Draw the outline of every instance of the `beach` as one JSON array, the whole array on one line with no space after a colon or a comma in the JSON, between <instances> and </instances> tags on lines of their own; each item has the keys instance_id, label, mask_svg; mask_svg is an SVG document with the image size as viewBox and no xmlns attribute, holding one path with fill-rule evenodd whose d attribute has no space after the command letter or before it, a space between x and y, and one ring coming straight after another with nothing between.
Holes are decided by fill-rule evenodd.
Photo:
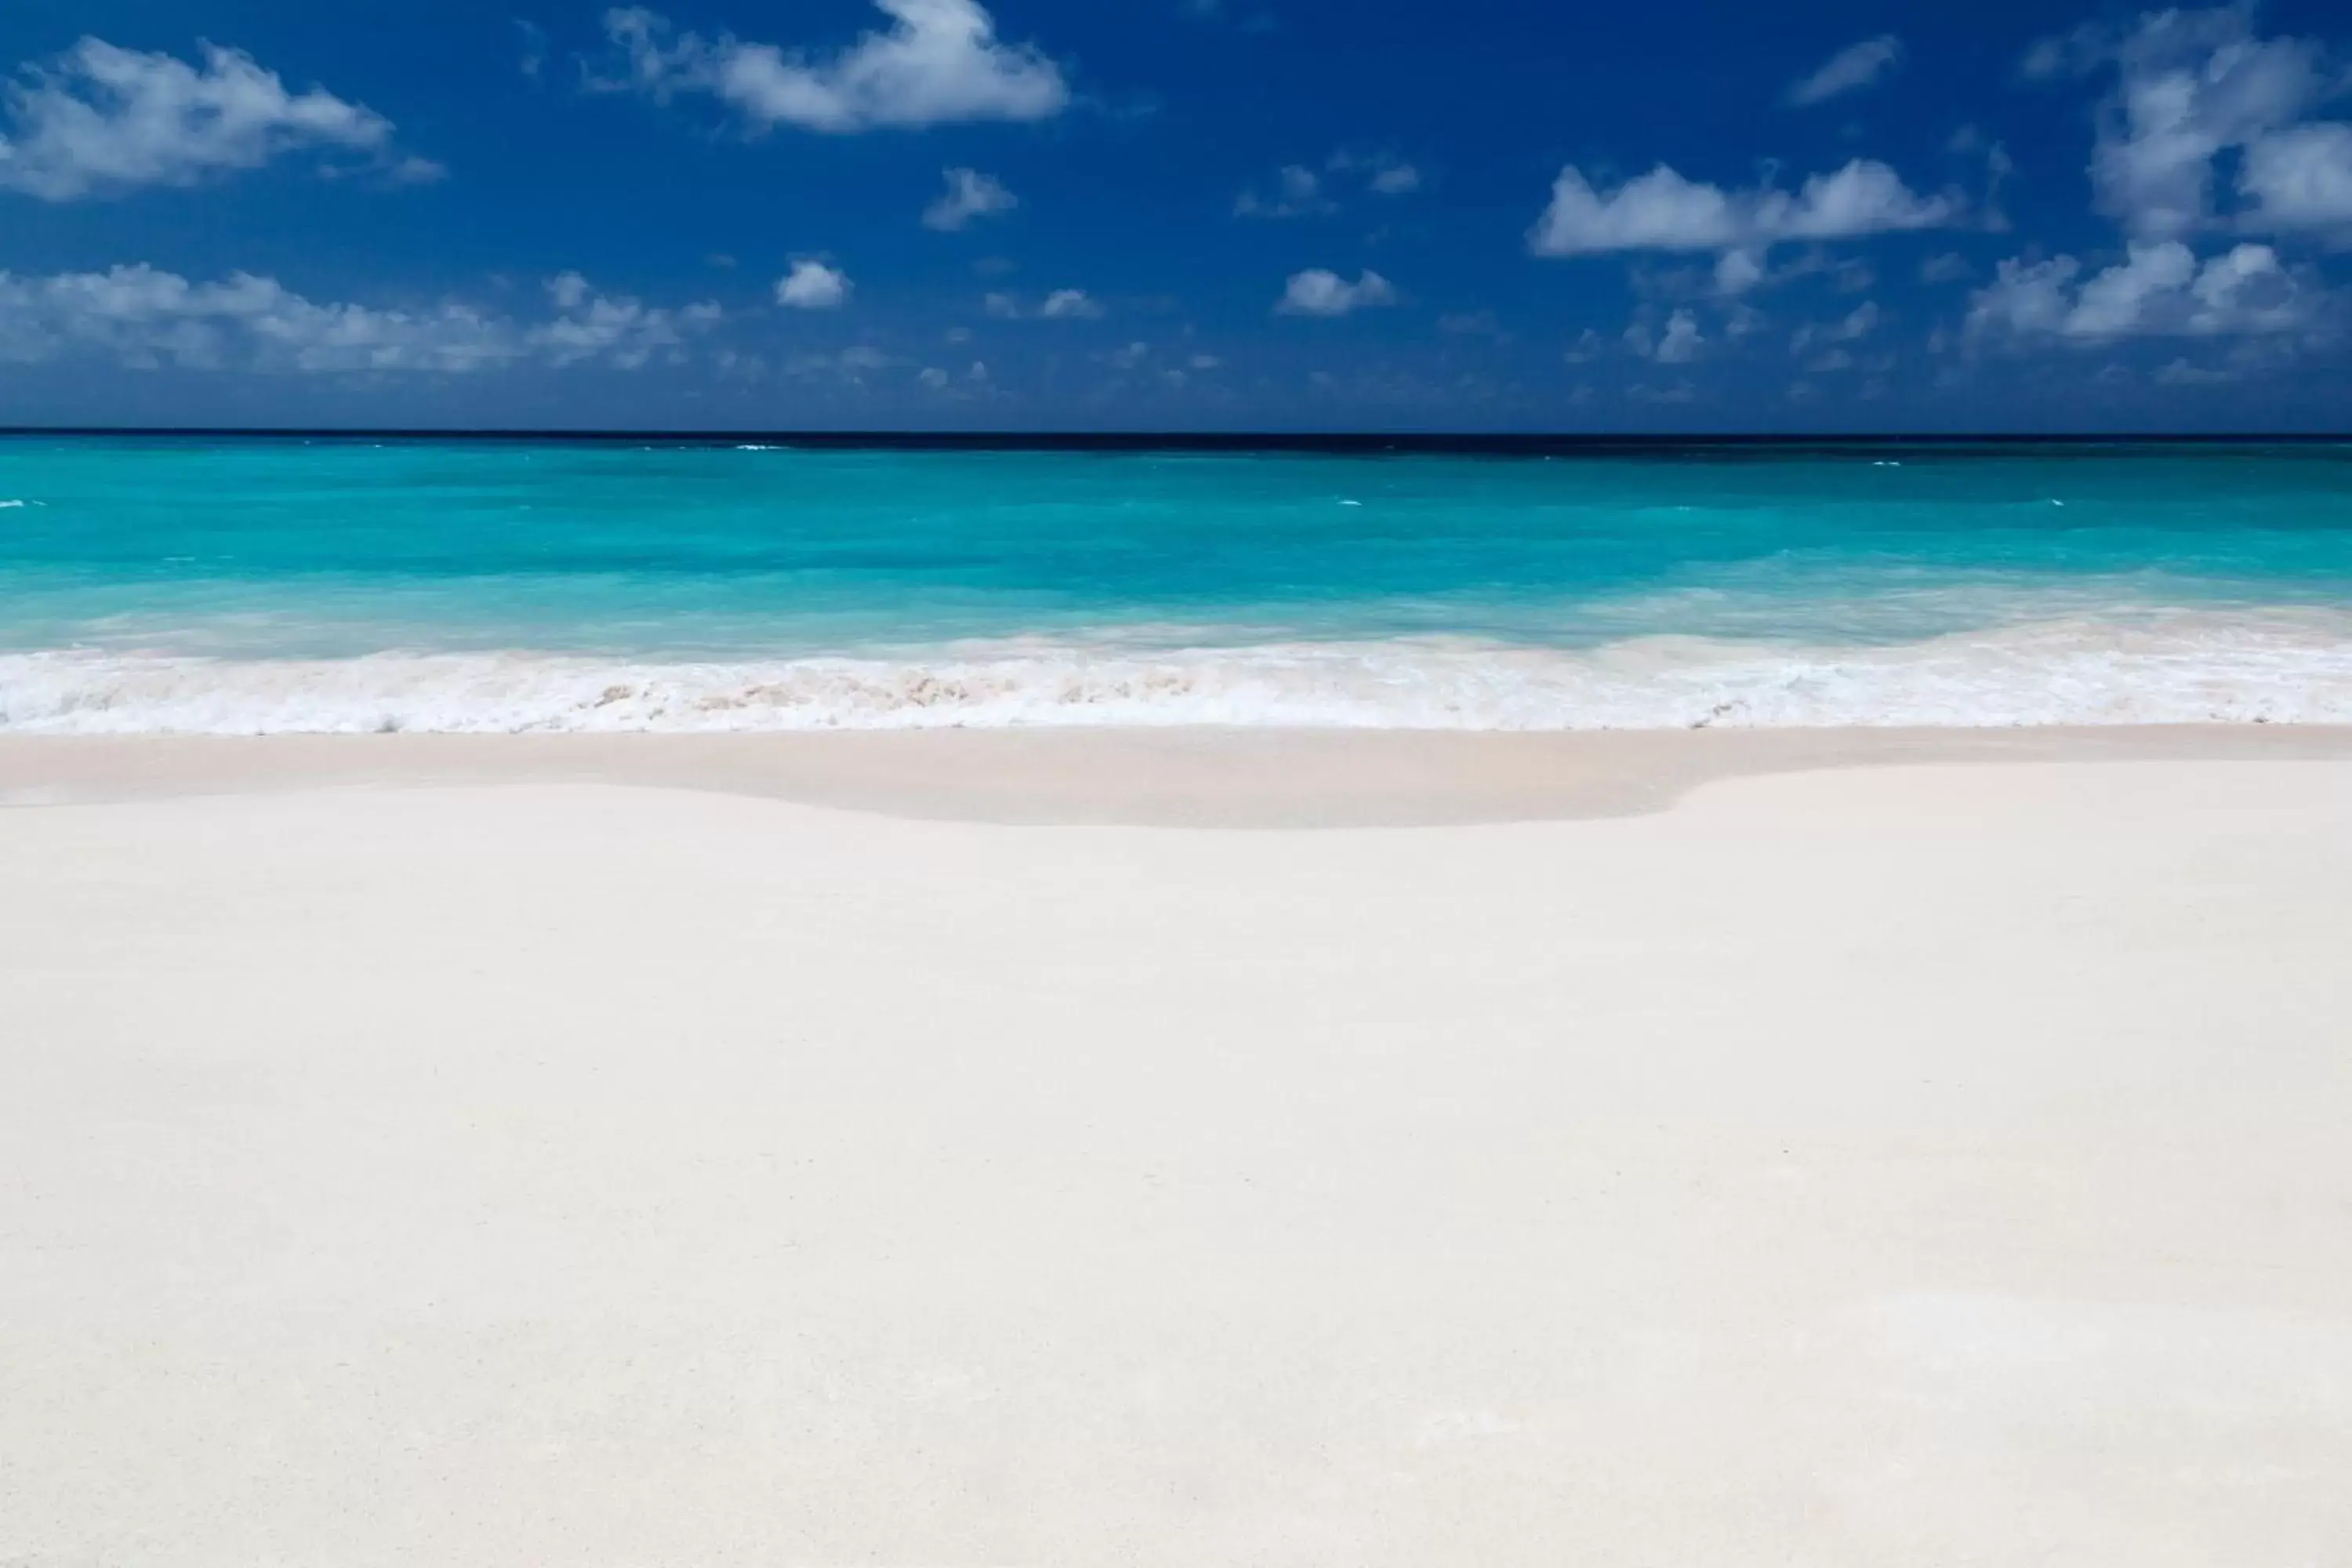
<instances>
[{"instance_id":1,"label":"beach","mask_svg":"<svg viewBox=\"0 0 2352 1568\"><path fill-rule=\"evenodd\" d=\"M2255 725L2152 729L1507 735L1119 730L824 735L0 739L0 1563L31 1565L1011 1564L2333 1564L2352 1550L2352 733Z\"/></svg>"}]
</instances>

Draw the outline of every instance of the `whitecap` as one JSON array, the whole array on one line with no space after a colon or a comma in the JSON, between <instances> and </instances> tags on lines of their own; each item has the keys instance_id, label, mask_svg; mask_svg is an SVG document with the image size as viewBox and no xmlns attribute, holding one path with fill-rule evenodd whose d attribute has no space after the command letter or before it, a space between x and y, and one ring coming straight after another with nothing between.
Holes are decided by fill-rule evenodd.
<instances>
[{"instance_id":1,"label":"whitecap","mask_svg":"<svg viewBox=\"0 0 2352 1568\"><path fill-rule=\"evenodd\" d=\"M899 655L702 661L609 659L540 653L379 654L343 659L222 659L88 650L0 654L0 731L86 733L709 731L1191 725L1476 731L1894 726L1989 727L2215 722L2352 723L2352 614L2267 610L2058 620L1901 644L1793 646L1741 639L1644 636L1578 650L1455 638L1157 647L1104 640L980 642Z\"/></svg>"}]
</instances>

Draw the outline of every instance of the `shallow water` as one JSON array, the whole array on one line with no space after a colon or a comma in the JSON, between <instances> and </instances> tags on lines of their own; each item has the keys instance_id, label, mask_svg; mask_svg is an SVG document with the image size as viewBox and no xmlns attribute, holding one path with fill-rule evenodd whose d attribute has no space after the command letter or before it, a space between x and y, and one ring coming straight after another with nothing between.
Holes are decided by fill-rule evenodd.
<instances>
[{"instance_id":1,"label":"shallow water","mask_svg":"<svg viewBox=\"0 0 2352 1568\"><path fill-rule=\"evenodd\" d=\"M1718 724L2352 721L2352 447L1858 448L1598 458L813 450L680 444L60 439L0 439L0 728L22 731L715 730L1038 723L1238 723L1519 729Z\"/></svg>"}]
</instances>

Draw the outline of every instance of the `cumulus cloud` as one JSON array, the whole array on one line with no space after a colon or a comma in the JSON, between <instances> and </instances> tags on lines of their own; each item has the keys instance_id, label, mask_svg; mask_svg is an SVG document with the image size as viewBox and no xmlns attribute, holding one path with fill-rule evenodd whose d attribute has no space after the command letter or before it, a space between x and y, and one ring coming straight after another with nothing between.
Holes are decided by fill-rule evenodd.
<instances>
[{"instance_id":1,"label":"cumulus cloud","mask_svg":"<svg viewBox=\"0 0 2352 1568\"><path fill-rule=\"evenodd\" d=\"M1269 188L1251 187L1244 191L1234 205L1236 216L1272 218L1291 218L1330 215L1341 210L1333 189L1360 185L1361 190L1379 196L1401 196L1421 190L1424 179L1417 167L1389 153L1355 152L1343 149L1328 159L1320 171L1299 163L1282 166Z\"/></svg>"},{"instance_id":2,"label":"cumulus cloud","mask_svg":"<svg viewBox=\"0 0 2352 1568\"><path fill-rule=\"evenodd\" d=\"M189 186L223 173L257 168L283 154L314 149L358 154L402 180L434 179L442 170L425 160L393 155L393 124L373 111L320 89L290 93L279 77L242 51L206 46L194 66L168 54L134 52L88 37L53 62L28 68L5 88L6 130L0 132L0 188L56 203L150 185Z\"/></svg>"},{"instance_id":3,"label":"cumulus cloud","mask_svg":"<svg viewBox=\"0 0 2352 1568\"><path fill-rule=\"evenodd\" d=\"M2352 128L2331 122L2304 123L2312 110L2343 85L2316 41L2256 36L2251 5L2150 13L2126 27L2090 26L2036 46L2024 63L2029 77L2114 72L2115 86L2099 109L2091 174L2097 205L2137 240L2176 239L2210 227L2231 226L2261 232L2340 231L2352 213ZM2238 155L2237 202L2225 213L2217 190L2219 169L2232 152Z\"/></svg>"},{"instance_id":4,"label":"cumulus cloud","mask_svg":"<svg viewBox=\"0 0 2352 1568\"><path fill-rule=\"evenodd\" d=\"M624 74L591 84L606 89L633 89L663 100L686 91L713 95L761 129L786 124L818 132L843 134L980 121L1033 121L1053 117L1068 106L1071 92L1058 65L1034 46L1000 41L991 15L974 0L875 0L892 24L842 49L821 53L742 41L724 33L711 39L675 31L664 16L642 7L616 8L605 16L605 31L624 56Z\"/></svg>"},{"instance_id":5,"label":"cumulus cloud","mask_svg":"<svg viewBox=\"0 0 2352 1568\"><path fill-rule=\"evenodd\" d=\"M1339 211L1338 205L1323 193L1321 178L1313 169L1293 163L1279 170L1271 195L1262 195L1255 187L1244 190L1235 201L1235 216L1271 218L1286 218L1326 215Z\"/></svg>"},{"instance_id":6,"label":"cumulus cloud","mask_svg":"<svg viewBox=\"0 0 2352 1568\"><path fill-rule=\"evenodd\" d=\"M1654 337L1648 325L1638 322L1627 329L1625 342L1638 353L1664 364L1684 364L1697 360L1706 342L1696 316L1688 309L1678 309L1671 315L1664 330Z\"/></svg>"},{"instance_id":7,"label":"cumulus cloud","mask_svg":"<svg viewBox=\"0 0 2352 1568\"><path fill-rule=\"evenodd\" d=\"M562 367L592 360L630 369L682 351L688 338L715 327L722 314L714 303L669 310L594 291L577 273L561 275L547 285L554 316L531 324L457 302L419 310L381 309L347 302L314 302L269 278L239 272L219 281L199 283L141 264L92 272L26 277L0 272L0 358L27 363L92 352L132 367L245 368L289 372L424 372L467 374L530 361Z\"/></svg>"},{"instance_id":8,"label":"cumulus cloud","mask_svg":"<svg viewBox=\"0 0 2352 1568\"><path fill-rule=\"evenodd\" d=\"M1315 268L1298 272L1288 279L1284 294L1275 308L1278 313L1328 318L1344 316L1360 310L1394 305L1399 298L1392 285L1377 271L1365 270L1353 284L1328 269Z\"/></svg>"},{"instance_id":9,"label":"cumulus cloud","mask_svg":"<svg viewBox=\"0 0 2352 1568\"><path fill-rule=\"evenodd\" d=\"M2258 139L2245 149L2239 177L2239 187L2252 204L2246 226L2282 232L2314 232L2339 245L2352 244L2352 124L2326 122L2303 125Z\"/></svg>"},{"instance_id":10,"label":"cumulus cloud","mask_svg":"<svg viewBox=\"0 0 2352 1568\"><path fill-rule=\"evenodd\" d=\"M1101 318L1106 312L1104 307L1083 289L1063 289L1049 293L1039 309L1038 315L1045 320L1072 320Z\"/></svg>"},{"instance_id":11,"label":"cumulus cloud","mask_svg":"<svg viewBox=\"0 0 2352 1568\"><path fill-rule=\"evenodd\" d=\"M704 301L677 309L652 307L631 296L608 296L593 290L578 274L565 274L550 284L550 294L561 312L554 320L523 329L524 353L562 367L593 360L625 369L636 369L659 357L677 359L688 337L708 331L721 321L724 313L717 304Z\"/></svg>"},{"instance_id":12,"label":"cumulus cloud","mask_svg":"<svg viewBox=\"0 0 2352 1568\"><path fill-rule=\"evenodd\" d=\"M2169 241L2131 245L2126 260L2087 276L2077 259L2066 255L2034 263L2014 258L2000 264L1994 282L1973 293L1967 325L1971 337L1995 333L2095 342L2136 336L2239 336L2296 331L2313 324L2321 301L2313 289L2286 270L2271 247L2246 243L2200 262L2184 243Z\"/></svg>"},{"instance_id":13,"label":"cumulus cloud","mask_svg":"<svg viewBox=\"0 0 2352 1568\"><path fill-rule=\"evenodd\" d=\"M856 344L835 353L811 353L793 355L779 365L779 374L801 381L830 381L842 387L864 389L877 373L902 365L905 362L872 345Z\"/></svg>"},{"instance_id":14,"label":"cumulus cloud","mask_svg":"<svg viewBox=\"0 0 2352 1568\"><path fill-rule=\"evenodd\" d=\"M925 388L960 401L977 398L987 399L996 395L985 363L972 362L960 377L941 367L926 367L917 372L916 380Z\"/></svg>"},{"instance_id":15,"label":"cumulus cloud","mask_svg":"<svg viewBox=\"0 0 2352 1568\"><path fill-rule=\"evenodd\" d=\"M1003 320L1097 320L1108 314L1106 307L1083 289L1071 288L1053 290L1033 308L1015 293L998 291L985 294L982 308L988 316Z\"/></svg>"},{"instance_id":16,"label":"cumulus cloud","mask_svg":"<svg viewBox=\"0 0 2352 1568\"><path fill-rule=\"evenodd\" d=\"M1809 323L1800 327L1791 336L1790 353L1801 354L1811 347L1822 342L1842 344L1858 342L1874 332L1883 320L1883 312L1874 301L1865 301L1842 320L1828 323Z\"/></svg>"},{"instance_id":17,"label":"cumulus cloud","mask_svg":"<svg viewBox=\"0 0 2352 1568\"><path fill-rule=\"evenodd\" d=\"M1900 39L1892 34L1855 43L1835 54L1814 72L1791 85L1785 97L1791 106L1805 107L1872 86L1896 65L1904 53Z\"/></svg>"},{"instance_id":18,"label":"cumulus cloud","mask_svg":"<svg viewBox=\"0 0 2352 1568\"><path fill-rule=\"evenodd\" d=\"M1362 176L1366 190L1380 195L1402 195L1419 191L1424 182L1417 166L1386 153L1363 153L1343 151L1331 157L1328 165L1332 172Z\"/></svg>"},{"instance_id":19,"label":"cumulus cloud","mask_svg":"<svg viewBox=\"0 0 2352 1568\"><path fill-rule=\"evenodd\" d=\"M943 232L961 231L976 218L1010 211L1019 205L1018 198L994 177L967 167L952 167L943 171L947 189L927 207L921 219L925 226Z\"/></svg>"},{"instance_id":20,"label":"cumulus cloud","mask_svg":"<svg viewBox=\"0 0 2352 1568\"><path fill-rule=\"evenodd\" d=\"M1549 205L1528 237L1530 249L1539 256L1567 257L1640 250L1746 252L1751 260L1782 242L1833 239L1949 226L1959 216L1963 205L1956 195L1922 196L1912 192L1892 168L1880 162L1856 159L1832 174L1811 175L1794 193L1770 186L1734 191L1690 180L1664 164L1604 194L1571 164L1557 179Z\"/></svg>"},{"instance_id":21,"label":"cumulus cloud","mask_svg":"<svg viewBox=\"0 0 2352 1568\"><path fill-rule=\"evenodd\" d=\"M793 310L817 310L838 309L845 303L855 286L844 271L810 258L794 260L788 274L774 287L777 303Z\"/></svg>"},{"instance_id":22,"label":"cumulus cloud","mask_svg":"<svg viewBox=\"0 0 2352 1568\"><path fill-rule=\"evenodd\" d=\"M1736 249L1724 252L1718 260L1714 279L1717 291L1727 296L1737 296L1755 288L1765 279L1767 273L1761 258L1754 252Z\"/></svg>"}]
</instances>

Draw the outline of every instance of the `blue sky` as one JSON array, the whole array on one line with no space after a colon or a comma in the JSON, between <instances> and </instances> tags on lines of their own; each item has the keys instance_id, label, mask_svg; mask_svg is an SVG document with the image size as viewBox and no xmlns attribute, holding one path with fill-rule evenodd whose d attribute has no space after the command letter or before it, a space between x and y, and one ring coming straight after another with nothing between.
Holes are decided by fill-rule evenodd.
<instances>
[{"instance_id":1,"label":"blue sky","mask_svg":"<svg viewBox=\"0 0 2352 1568\"><path fill-rule=\"evenodd\" d=\"M0 38L0 422L708 427L1801 430L2347 428L2352 405L2352 16L2315 0L2166 13L2016 4L1565 6L1321 0L665 0L660 7L440 0L10 0Z\"/></svg>"}]
</instances>

